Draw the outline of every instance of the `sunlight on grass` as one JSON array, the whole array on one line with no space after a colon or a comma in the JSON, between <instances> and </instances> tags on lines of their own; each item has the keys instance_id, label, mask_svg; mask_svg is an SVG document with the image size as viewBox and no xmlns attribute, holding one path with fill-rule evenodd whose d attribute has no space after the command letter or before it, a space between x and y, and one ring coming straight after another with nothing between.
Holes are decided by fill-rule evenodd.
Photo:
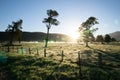
<instances>
[{"instance_id":1,"label":"sunlight on grass","mask_svg":"<svg viewBox=\"0 0 120 80\"><path fill-rule=\"evenodd\" d=\"M15 53L11 52L6 55L8 57L7 62L7 64L4 64L3 67L7 68L8 76L9 80L13 79L13 78L17 80L58 80L78 80L79 76L78 56L78 51L82 52L81 53L82 67L82 73L85 80L119 80L120 72L119 63L120 59L119 54L120 56L120 46L114 45L108 44L110 45L102 44L90 44L90 48L74 43L70 43L64 42L66 43L49 43L48 49L47 47L46 50L46 57L42 56L44 55L43 47L43 43L33 43L31 44L27 43L23 44L23 48L31 48L31 54L27 53L22 54L18 53ZM103 68L98 67L98 53L94 51L101 50L102 52L102 64ZM34 54L36 49L37 47L39 51L39 54L37 55ZM64 61L60 62L62 58L61 53L63 51L64 51L63 56L63 60ZM114 75L109 75L112 73L114 73ZM0 72L1 74L4 72ZM100 79L97 78L100 77Z\"/></svg>"}]
</instances>

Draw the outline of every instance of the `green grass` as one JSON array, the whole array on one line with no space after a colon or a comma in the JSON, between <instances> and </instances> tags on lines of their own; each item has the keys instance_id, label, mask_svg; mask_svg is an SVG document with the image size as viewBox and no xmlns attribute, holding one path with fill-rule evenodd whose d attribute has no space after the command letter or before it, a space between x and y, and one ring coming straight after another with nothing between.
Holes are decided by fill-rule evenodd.
<instances>
[{"instance_id":1,"label":"green grass","mask_svg":"<svg viewBox=\"0 0 120 80\"><path fill-rule=\"evenodd\" d=\"M88 48L84 47L84 45L80 45L69 43L50 43L48 48L47 49L47 57L43 57L44 52L43 51L43 43L27 44L28 43L22 45L24 46L22 47L26 48L30 47L32 51L31 53L35 53L36 52L35 49L38 48L39 50L39 54L30 54L26 53L22 54L18 53L12 51L8 53L6 53L7 59L7 63L3 64L1 62L0 67L0 80L42 80L80 80L79 77L79 67L77 63L78 63L78 51L82 52L81 53L81 55L82 63L81 61L82 67L82 76L83 80L120 80L120 47L119 45L109 44L110 45L104 44L105 45L97 44L90 44L90 47ZM98 52L99 50L102 54L102 62L101 67L99 67L98 62ZM63 49L64 53L63 61L61 63L61 53Z\"/></svg>"}]
</instances>

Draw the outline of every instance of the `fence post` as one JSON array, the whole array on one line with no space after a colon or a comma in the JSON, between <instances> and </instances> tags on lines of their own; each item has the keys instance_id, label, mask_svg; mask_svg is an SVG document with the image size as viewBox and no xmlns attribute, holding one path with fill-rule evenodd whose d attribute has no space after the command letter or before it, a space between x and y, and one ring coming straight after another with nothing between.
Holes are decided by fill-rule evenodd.
<instances>
[{"instance_id":1,"label":"fence post","mask_svg":"<svg viewBox=\"0 0 120 80\"><path fill-rule=\"evenodd\" d=\"M17 53L19 53L19 48L17 46Z\"/></svg>"},{"instance_id":2,"label":"fence post","mask_svg":"<svg viewBox=\"0 0 120 80\"><path fill-rule=\"evenodd\" d=\"M5 48L1 47L1 50L4 51L4 49Z\"/></svg>"},{"instance_id":3,"label":"fence post","mask_svg":"<svg viewBox=\"0 0 120 80\"><path fill-rule=\"evenodd\" d=\"M44 57L46 57L46 48L44 48Z\"/></svg>"},{"instance_id":4,"label":"fence post","mask_svg":"<svg viewBox=\"0 0 120 80\"><path fill-rule=\"evenodd\" d=\"M31 54L31 51L29 47L29 54Z\"/></svg>"},{"instance_id":5,"label":"fence post","mask_svg":"<svg viewBox=\"0 0 120 80\"><path fill-rule=\"evenodd\" d=\"M8 44L7 52L10 52L10 48Z\"/></svg>"},{"instance_id":6,"label":"fence post","mask_svg":"<svg viewBox=\"0 0 120 80\"><path fill-rule=\"evenodd\" d=\"M37 55L39 55L39 52L37 47L36 51L37 49Z\"/></svg>"},{"instance_id":7,"label":"fence post","mask_svg":"<svg viewBox=\"0 0 120 80\"><path fill-rule=\"evenodd\" d=\"M61 58L62 56L61 62L63 62L64 56L64 51L62 49Z\"/></svg>"},{"instance_id":8,"label":"fence post","mask_svg":"<svg viewBox=\"0 0 120 80\"><path fill-rule=\"evenodd\" d=\"M13 53L14 51L14 44L11 49L12 49Z\"/></svg>"},{"instance_id":9,"label":"fence post","mask_svg":"<svg viewBox=\"0 0 120 80\"><path fill-rule=\"evenodd\" d=\"M24 53L23 48L22 46L21 49L22 55Z\"/></svg>"},{"instance_id":10,"label":"fence post","mask_svg":"<svg viewBox=\"0 0 120 80\"><path fill-rule=\"evenodd\" d=\"M81 57L80 53L82 52L78 51L78 60L79 72L79 76L80 80L84 80L82 78L82 66L81 61Z\"/></svg>"},{"instance_id":11,"label":"fence post","mask_svg":"<svg viewBox=\"0 0 120 80\"><path fill-rule=\"evenodd\" d=\"M102 53L100 52L98 52L98 63L99 67L102 67Z\"/></svg>"}]
</instances>

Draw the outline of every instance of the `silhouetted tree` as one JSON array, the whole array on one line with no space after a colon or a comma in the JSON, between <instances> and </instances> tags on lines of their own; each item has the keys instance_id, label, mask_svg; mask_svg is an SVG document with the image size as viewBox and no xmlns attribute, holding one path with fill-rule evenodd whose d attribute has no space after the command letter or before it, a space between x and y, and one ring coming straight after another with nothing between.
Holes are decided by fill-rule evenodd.
<instances>
[{"instance_id":1,"label":"silhouetted tree","mask_svg":"<svg viewBox=\"0 0 120 80\"><path fill-rule=\"evenodd\" d=\"M107 43L111 42L111 38L110 35L106 34L104 40L106 43Z\"/></svg>"},{"instance_id":2,"label":"silhouetted tree","mask_svg":"<svg viewBox=\"0 0 120 80\"><path fill-rule=\"evenodd\" d=\"M102 45L104 41L104 39L102 35L101 35L97 35L96 40L96 42L101 42Z\"/></svg>"},{"instance_id":3,"label":"silhouetted tree","mask_svg":"<svg viewBox=\"0 0 120 80\"><path fill-rule=\"evenodd\" d=\"M91 17L89 18L84 22L83 22L79 28L79 32L80 32L84 42L85 42L86 46L87 48L88 46L88 42L92 39L90 38L94 38L94 37L93 33L97 30L99 29L97 28L92 28L93 25L98 24L98 22L96 18L95 17Z\"/></svg>"},{"instance_id":4,"label":"silhouetted tree","mask_svg":"<svg viewBox=\"0 0 120 80\"><path fill-rule=\"evenodd\" d=\"M94 36L90 38L90 42L95 42L95 37Z\"/></svg>"},{"instance_id":5,"label":"silhouetted tree","mask_svg":"<svg viewBox=\"0 0 120 80\"><path fill-rule=\"evenodd\" d=\"M118 41L114 38L111 38L112 43L113 42Z\"/></svg>"},{"instance_id":6,"label":"silhouetted tree","mask_svg":"<svg viewBox=\"0 0 120 80\"><path fill-rule=\"evenodd\" d=\"M49 29L50 29L52 25L58 25L59 23L59 21L55 18L59 15L57 11L53 10L49 9L51 10L47 10L47 12L48 18L44 18L43 23L45 23L47 28L47 33L45 41L45 46L46 48L48 44L49 34Z\"/></svg>"},{"instance_id":7,"label":"silhouetted tree","mask_svg":"<svg viewBox=\"0 0 120 80\"><path fill-rule=\"evenodd\" d=\"M8 25L7 29L4 31L9 32L10 37L9 44L12 45L13 44L13 40L18 40L20 44L21 38L22 29L21 31L22 27L21 27L23 20L20 19L19 21L15 22L13 20L12 25Z\"/></svg>"}]
</instances>

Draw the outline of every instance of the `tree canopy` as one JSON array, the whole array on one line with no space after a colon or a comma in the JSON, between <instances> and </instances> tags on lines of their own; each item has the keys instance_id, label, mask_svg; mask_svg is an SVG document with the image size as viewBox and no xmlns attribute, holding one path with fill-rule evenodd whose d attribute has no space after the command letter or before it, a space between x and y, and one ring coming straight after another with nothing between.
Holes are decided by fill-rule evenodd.
<instances>
[{"instance_id":1,"label":"tree canopy","mask_svg":"<svg viewBox=\"0 0 120 80\"><path fill-rule=\"evenodd\" d=\"M55 10L50 10L52 9L48 10L47 9L47 13L48 17L46 18L43 19L45 20L41 21L46 24L47 29L47 33L45 41L45 46L46 48L48 44L49 34L49 29L50 29L52 25L58 25L59 23L59 21L55 18L59 15L58 12Z\"/></svg>"},{"instance_id":2,"label":"tree canopy","mask_svg":"<svg viewBox=\"0 0 120 80\"><path fill-rule=\"evenodd\" d=\"M14 39L17 40L19 40L19 44L20 42L22 30L21 31L22 27L23 20L21 19L15 22L13 21L11 25L9 24L6 30L4 31L9 32L10 38L10 46L12 44Z\"/></svg>"},{"instance_id":3,"label":"tree canopy","mask_svg":"<svg viewBox=\"0 0 120 80\"><path fill-rule=\"evenodd\" d=\"M85 22L83 22L79 28L79 31L81 35L83 40L86 44L86 47L88 47L88 43L93 37L94 39L94 37L93 33L97 30L99 29L97 28L93 28L92 26L96 24L98 24L97 18L93 17L89 17Z\"/></svg>"},{"instance_id":4,"label":"tree canopy","mask_svg":"<svg viewBox=\"0 0 120 80\"><path fill-rule=\"evenodd\" d=\"M107 44L108 43L111 42L111 38L109 34L106 34L104 40Z\"/></svg>"}]
</instances>

